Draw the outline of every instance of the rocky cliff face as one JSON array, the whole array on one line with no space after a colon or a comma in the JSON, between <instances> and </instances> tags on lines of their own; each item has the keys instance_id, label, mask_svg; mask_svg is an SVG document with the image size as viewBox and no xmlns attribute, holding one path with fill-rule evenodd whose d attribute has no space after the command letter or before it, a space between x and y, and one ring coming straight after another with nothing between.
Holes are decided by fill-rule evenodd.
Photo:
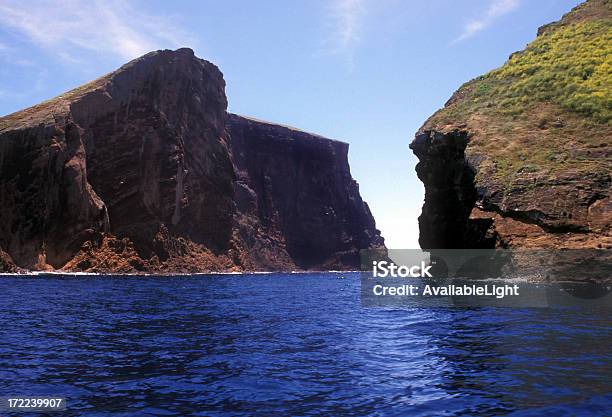
<instances>
[{"instance_id":1,"label":"rocky cliff face","mask_svg":"<svg viewBox=\"0 0 612 417\"><path fill-rule=\"evenodd\" d=\"M360 197L357 183L351 177L348 161L348 144L328 139L291 128L230 114L228 121L229 142L237 177L236 186L237 222L240 241L247 245L255 263L271 265L281 260L305 269L313 265L323 269L342 269L344 265L359 265L359 249L371 247L382 247L383 243L367 204Z\"/></svg>"},{"instance_id":2,"label":"rocky cliff face","mask_svg":"<svg viewBox=\"0 0 612 417\"><path fill-rule=\"evenodd\" d=\"M227 114L223 75L213 64L195 57L190 49L154 52L129 63L112 73L37 106L0 118L0 269L60 269L73 271L168 272L317 269L332 266L339 269L357 268L357 250L382 245L382 239L349 171L346 144L270 124L259 123Z\"/></svg>"},{"instance_id":3,"label":"rocky cliff face","mask_svg":"<svg viewBox=\"0 0 612 417\"><path fill-rule=\"evenodd\" d=\"M575 8L560 21L540 28L538 38L523 51L513 54L505 65L463 85L439 112L433 115L417 133L410 147L419 159L416 171L425 186L425 201L419 221L421 247L426 248L557 247L576 248L611 248L612 202L610 198L612 163L609 65L612 54L612 4L606 0L591 0Z\"/></svg>"}]
</instances>

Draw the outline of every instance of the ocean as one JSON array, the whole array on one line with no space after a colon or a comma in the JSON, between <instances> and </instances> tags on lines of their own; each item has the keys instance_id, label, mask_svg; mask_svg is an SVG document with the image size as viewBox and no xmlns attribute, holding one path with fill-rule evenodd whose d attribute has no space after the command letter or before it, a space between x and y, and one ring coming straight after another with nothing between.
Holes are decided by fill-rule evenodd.
<instances>
[{"instance_id":1,"label":"ocean","mask_svg":"<svg viewBox=\"0 0 612 417\"><path fill-rule=\"evenodd\" d=\"M521 416L561 415L597 416L612 415L612 315L607 311L585 308L555 308L439 307L423 308L363 307L360 300L360 279L357 273L329 273L321 274L262 274L158 277L76 276L0 277L0 396L58 396L66 399L66 410L52 415L89 416L488 416L498 415Z\"/></svg>"}]
</instances>

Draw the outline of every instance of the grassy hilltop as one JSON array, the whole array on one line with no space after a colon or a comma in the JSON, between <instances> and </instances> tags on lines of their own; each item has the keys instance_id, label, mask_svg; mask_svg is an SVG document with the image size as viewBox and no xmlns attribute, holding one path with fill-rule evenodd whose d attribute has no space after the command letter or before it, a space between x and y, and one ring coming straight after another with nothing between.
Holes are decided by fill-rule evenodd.
<instances>
[{"instance_id":1,"label":"grassy hilltop","mask_svg":"<svg viewBox=\"0 0 612 417\"><path fill-rule=\"evenodd\" d=\"M522 51L512 54L503 66L464 84L441 109L426 122L422 129L446 131L458 128L468 130L472 137L466 154L486 156L478 175L485 173L508 187L519 173L534 173L541 177L556 176L565 172L580 173L610 171L612 166L609 156L610 139L612 132L612 0L590 0L580 5L564 16L562 20L540 28L537 38Z\"/></svg>"}]
</instances>

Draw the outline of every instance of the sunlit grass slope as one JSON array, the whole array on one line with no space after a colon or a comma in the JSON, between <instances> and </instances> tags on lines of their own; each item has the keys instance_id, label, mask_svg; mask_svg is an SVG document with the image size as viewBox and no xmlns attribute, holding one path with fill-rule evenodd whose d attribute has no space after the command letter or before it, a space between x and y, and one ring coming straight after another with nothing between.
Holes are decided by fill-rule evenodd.
<instances>
[{"instance_id":1,"label":"sunlit grass slope","mask_svg":"<svg viewBox=\"0 0 612 417\"><path fill-rule=\"evenodd\" d=\"M610 168L609 145L612 129L612 2L608 0L591 0L575 8L560 21L541 28L538 37L522 51L512 54L504 65L463 85L444 106L425 123L424 129L443 130L463 125L474 135L468 152L489 155L487 173L509 184L520 173L530 172L555 175L564 171L592 172Z\"/></svg>"}]
</instances>

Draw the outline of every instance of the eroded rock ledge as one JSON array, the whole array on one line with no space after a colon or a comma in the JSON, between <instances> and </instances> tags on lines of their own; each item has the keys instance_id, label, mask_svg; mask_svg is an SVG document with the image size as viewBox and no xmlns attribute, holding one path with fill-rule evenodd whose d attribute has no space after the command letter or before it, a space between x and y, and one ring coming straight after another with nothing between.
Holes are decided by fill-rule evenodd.
<instances>
[{"instance_id":1,"label":"eroded rock ledge","mask_svg":"<svg viewBox=\"0 0 612 417\"><path fill-rule=\"evenodd\" d=\"M447 131L426 130L418 133L410 146L419 160L416 169L419 178L425 185L425 198L422 213L419 218L420 234L419 240L421 247L434 249L515 247L554 248L579 248L612 249L610 230L612 207L610 198L611 176L604 172L594 172L589 175L581 175L570 171L554 177L525 172L517 174L511 185L500 183L491 175L490 166L485 161L495 155L482 155L469 148L471 133L460 128Z\"/></svg>"},{"instance_id":2,"label":"eroded rock ledge","mask_svg":"<svg viewBox=\"0 0 612 417\"><path fill-rule=\"evenodd\" d=\"M416 167L417 176L425 184L425 198L422 213L419 219L419 243L422 248L443 248L450 249L471 247L478 248L495 247L495 235L489 230L493 221L486 218L472 219L470 215L476 204L478 197L474 184L475 171L464 156L469 139L468 132L456 130L445 134L433 131L426 131L418 134L410 146L420 161Z\"/></svg>"},{"instance_id":3,"label":"eroded rock ledge","mask_svg":"<svg viewBox=\"0 0 612 417\"><path fill-rule=\"evenodd\" d=\"M286 127L227 114L223 76L216 66L195 56L190 49L152 52L97 80L31 108L0 118L0 270L28 269L103 272L186 272L321 269L358 269L358 250L383 246L383 241L350 173L347 157L348 145Z\"/></svg>"}]
</instances>

